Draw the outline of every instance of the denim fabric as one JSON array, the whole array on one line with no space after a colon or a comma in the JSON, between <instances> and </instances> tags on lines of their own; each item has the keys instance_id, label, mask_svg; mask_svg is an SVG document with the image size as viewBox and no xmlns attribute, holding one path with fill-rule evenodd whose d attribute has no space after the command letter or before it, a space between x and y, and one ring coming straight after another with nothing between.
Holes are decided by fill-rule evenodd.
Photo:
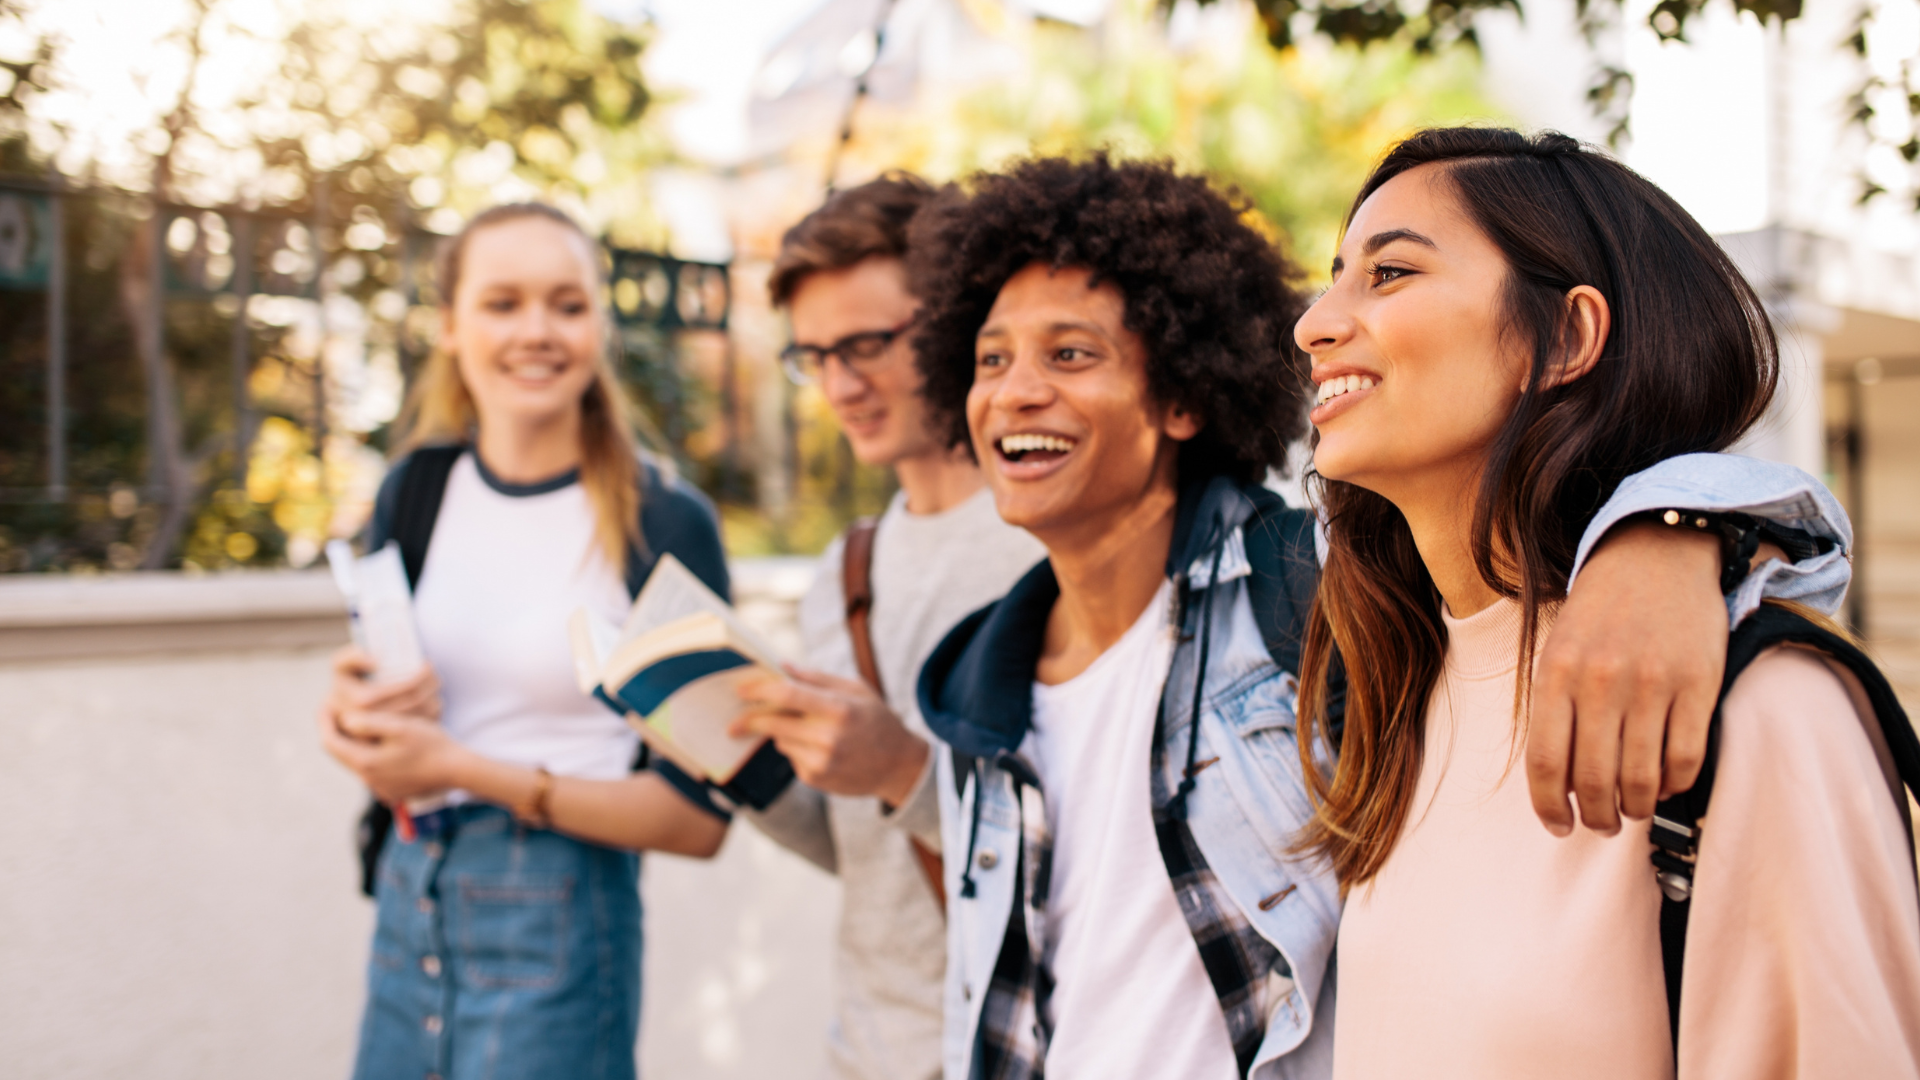
<instances>
[{"instance_id":1,"label":"denim fabric","mask_svg":"<svg viewBox=\"0 0 1920 1080\"><path fill-rule=\"evenodd\" d=\"M1574 570L1575 576L1606 529L1631 514L1648 510L1680 508L1714 512L1741 512L1836 542L1832 551L1789 565L1773 559L1750 574L1728 597L1730 621L1736 626L1766 598L1797 600L1831 615L1837 612L1851 581L1852 527L1844 510L1824 483L1796 467L1737 455L1700 453L1668 459L1623 481L1582 538Z\"/></svg>"},{"instance_id":2,"label":"denim fabric","mask_svg":"<svg viewBox=\"0 0 1920 1080\"><path fill-rule=\"evenodd\" d=\"M1331 1074L1332 1024L1338 993L1333 953L1343 901L1325 861L1285 854L1312 811L1301 775L1294 714L1297 679L1275 664L1251 607L1244 517L1224 516L1224 533L1176 558L1174 573L1196 590L1216 592L1206 617L1214 623L1200 707L1196 761L1206 761L1186 802L1186 821L1199 854L1234 908L1283 957L1290 978L1273 974L1258 990L1267 1026L1248 1074L1254 1080L1322 1080ZM964 856L945 860L949 906L944 1063L947 1080L976 1080L1033 1075L1041 1064L1020 1056L1043 1045L1030 996L997 991L1014 941L1024 949L1026 916L1035 899L1016 886L1031 853L1022 826L1024 789L1009 768L1025 766L1006 746L1018 746L1027 726L1021 702L1031 700L1032 673L1055 592L1035 592L1025 580L1004 601L962 622L936 652L920 680L921 707L936 735L973 759L968 771L957 776L950 755L937 756L944 849ZM1826 489L1797 468L1728 455L1686 455L1630 477L1588 525L1579 551L1582 560L1605 531L1636 510L1669 507L1740 511L1838 542L1835 550L1789 567L1770 562L1728 598L1735 623L1747 596L1791 597L1831 610L1848 585L1851 532L1844 513ZM1183 766L1193 722L1196 624L1181 638L1163 694L1163 766ZM1033 1025L1035 1038L985 1047L988 1031L1012 1032L1014 1017ZM1019 614L997 622L1001 607ZM949 690L947 677L970 685Z\"/></svg>"},{"instance_id":3,"label":"denim fabric","mask_svg":"<svg viewBox=\"0 0 1920 1080\"><path fill-rule=\"evenodd\" d=\"M498 807L470 803L443 813L450 823L445 833L389 843L380 862L376 886L377 922L369 970L369 991L354 1075L357 1080L524 1080L564 1077L574 1080L633 1080L639 1015L642 939L637 856L524 827Z\"/></svg>"}]
</instances>

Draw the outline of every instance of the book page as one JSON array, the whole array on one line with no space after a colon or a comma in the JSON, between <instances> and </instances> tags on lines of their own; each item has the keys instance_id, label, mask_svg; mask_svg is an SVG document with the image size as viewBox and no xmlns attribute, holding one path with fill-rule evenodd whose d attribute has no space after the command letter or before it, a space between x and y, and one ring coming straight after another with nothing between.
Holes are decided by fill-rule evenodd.
<instances>
[{"instance_id":1,"label":"book page","mask_svg":"<svg viewBox=\"0 0 1920 1080\"><path fill-rule=\"evenodd\" d=\"M719 672L687 683L643 719L629 712L630 723L637 718L644 738L650 733L671 746L674 752L668 755L685 769L685 759L691 759L704 774L721 784L728 783L766 739L756 734L739 739L728 734L727 727L745 709L736 689L743 681L765 675L763 668L748 666ZM660 746L659 740L648 738L650 745Z\"/></svg>"},{"instance_id":2,"label":"book page","mask_svg":"<svg viewBox=\"0 0 1920 1080\"><path fill-rule=\"evenodd\" d=\"M725 622L731 635L757 663L779 671L776 652L736 615L733 609L671 554L662 554L634 604L622 632L622 638L632 639L665 626L689 615L714 614Z\"/></svg>"},{"instance_id":3,"label":"book page","mask_svg":"<svg viewBox=\"0 0 1920 1080\"><path fill-rule=\"evenodd\" d=\"M621 630L610 621L584 608L575 609L569 620L569 635L573 656L577 684L583 693L590 694L603 683L603 672L612 654L620 641Z\"/></svg>"}]
</instances>

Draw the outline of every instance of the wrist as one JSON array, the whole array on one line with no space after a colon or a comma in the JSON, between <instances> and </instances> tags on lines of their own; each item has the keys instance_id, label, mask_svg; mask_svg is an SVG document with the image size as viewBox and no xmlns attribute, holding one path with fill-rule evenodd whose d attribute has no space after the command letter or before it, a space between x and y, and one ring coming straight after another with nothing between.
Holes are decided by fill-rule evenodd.
<instances>
[{"instance_id":1,"label":"wrist","mask_svg":"<svg viewBox=\"0 0 1920 1080\"><path fill-rule=\"evenodd\" d=\"M890 812L905 804L912 796L927 768L931 756L930 747L925 740L910 732L904 732L906 738L892 768L880 790L876 793L882 801L886 810Z\"/></svg>"}]
</instances>

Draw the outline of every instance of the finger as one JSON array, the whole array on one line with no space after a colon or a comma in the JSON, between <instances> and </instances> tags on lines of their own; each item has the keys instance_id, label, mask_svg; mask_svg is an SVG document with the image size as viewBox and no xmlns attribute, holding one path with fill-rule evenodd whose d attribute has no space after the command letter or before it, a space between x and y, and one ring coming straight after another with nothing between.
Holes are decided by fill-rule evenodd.
<instances>
[{"instance_id":1,"label":"finger","mask_svg":"<svg viewBox=\"0 0 1920 1080\"><path fill-rule=\"evenodd\" d=\"M816 687L849 697L878 697L871 687L863 681L846 678L786 663L785 668L793 680L804 686Z\"/></svg>"},{"instance_id":2,"label":"finger","mask_svg":"<svg viewBox=\"0 0 1920 1080\"><path fill-rule=\"evenodd\" d=\"M372 752L370 748L350 738L328 724L320 730L322 746L335 760L357 774L364 775L372 761Z\"/></svg>"},{"instance_id":3,"label":"finger","mask_svg":"<svg viewBox=\"0 0 1920 1080\"><path fill-rule=\"evenodd\" d=\"M1624 720L1619 760L1619 786L1617 804L1621 814L1630 819L1643 820L1651 816L1659 796L1662 768L1663 744L1669 724L1671 697L1655 688L1645 688Z\"/></svg>"},{"instance_id":4,"label":"finger","mask_svg":"<svg viewBox=\"0 0 1920 1080\"><path fill-rule=\"evenodd\" d=\"M1680 687L1671 711L1665 741L1660 797L1665 798L1693 788L1705 759L1711 721L1716 705L1721 674L1717 670L1710 681L1690 680Z\"/></svg>"},{"instance_id":5,"label":"finger","mask_svg":"<svg viewBox=\"0 0 1920 1080\"><path fill-rule=\"evenodd\" d=\"M742 680L736 687L736 692L741 700L766 708L785 709L792 683L772 675L758 675Z\"/></svg>"},{"instance_id":6,"label":"finger","mask_svg":"<svg viewBox=\"0 0 1920 1080\"><path fill-rule=\"evenodd\" d=\"M437 688L416 684L386 701L369 707L378 711L395 713L432 720L438 720L440 699Z\"/></svg>"},{"instance_id":7,"label":"finger","mask_svg":"<svg viewBox=\"0 0 1920 1080\"><path fill-rule=\"evenodd\" d=\"M1613 835L1620 827L1617 805L1617 790L1624 711L1595 696L1583 695L1574 702L1575 723L1571 775L1575 800L1579 808L1581 823L1590 830L1605 836Z\"/></svg>"},{"instance_id":8,"label":"finger","mask_svg":"<svg viewBox=\"0 0 1920 1080\"><path fill-rule=\"evenodd\" d=\"M828 758L812 747L783 745L776 738L775 745L787 757L796 777L810 786L819 786L827 777Z\"/></svg>"},{"instance_id":9,"label":"finger","mask_svg":"<svg viewBox=\"0 0 1920 1080\"><path fill-rule=\"evenodd\" d=\"M787 713L813 716L822 721L834 722L844 719L849 710L846 699L837 694L781 680L768 680L751 699L759 706Z\"/></svg>"},{"instance_id":10,"label":"finger","mask_svg":"<svg viewBox=\"0 0 1920 1080\"><path fill-rule=\"evenodd\" d=\"M364 678L374 670L374 663L371 656L356 646L346 645L335 651L332 657L332 666L336 675L355 679Z\"/></svg>"},{"instance_id":11,"label":"finger","mask_svg":"<svg viewBox=\"0 0 1920 1080\"><path fill-rule=\"evenodd\" d=\"M340 714L340 726L344 733L364 742L378 742L406 735L408 720L388 714L366 710L348 709Z\"/></svg>"},{"instance_id":12,"label":"finger","mask_svg":"<svg viewBox=\"0 0 1920 1080\"><path fill-rule=\"evenodd\" d=\"M1543 661L1541 676L1536 682L1532 698L1532 714L1527 732L1526 765L1531 797L1536 815L1551 834L1557 837L1569 836L1575 824L1573 811L1569 800L1569 775L1575 716L1563 669Z\"/></svg>"},{"instance_id":13,"label":"finger","mask_svg":"<svg viewBox=\"0 0 1920 1080\"><path fill-rule=\"evenodd\" d=\"M791 748L821 754L831 752L833 740L823 732L818 724L803 718L774 713L763 713L758 715L752 727L755 731L774 740L784 754Z\"/></svg>"}]
</instances>

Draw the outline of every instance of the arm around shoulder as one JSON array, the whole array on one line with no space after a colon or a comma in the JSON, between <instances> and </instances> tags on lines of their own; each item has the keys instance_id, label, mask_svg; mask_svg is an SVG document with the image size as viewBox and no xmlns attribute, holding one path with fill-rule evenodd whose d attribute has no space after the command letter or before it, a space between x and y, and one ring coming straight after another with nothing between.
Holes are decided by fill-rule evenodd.
<instances>
[{"instance_id":1,"label":"arm around shoulder","mask_svg":"<svg viewBox=\"0 0 1920 1080\"><path fill-rule=\"evenodd\" d=\"M1763 598L1797 600L1830 615L1837 611L1851 578L1852 526L1843 507L1822 482L1795 466L1727 453L1697 453L1674 456L1625 478L1589 524L1580 541L1572 574L1576 579L1595 548L1611 530L1631 516L1647 511L1674 508L1719 513L1742 513L1781 529L1806 534L1819 549L1791 563L1764 561L1728 598L1729 613L1736 624L1758 606Z\"/></svg>"}]
</instances>

